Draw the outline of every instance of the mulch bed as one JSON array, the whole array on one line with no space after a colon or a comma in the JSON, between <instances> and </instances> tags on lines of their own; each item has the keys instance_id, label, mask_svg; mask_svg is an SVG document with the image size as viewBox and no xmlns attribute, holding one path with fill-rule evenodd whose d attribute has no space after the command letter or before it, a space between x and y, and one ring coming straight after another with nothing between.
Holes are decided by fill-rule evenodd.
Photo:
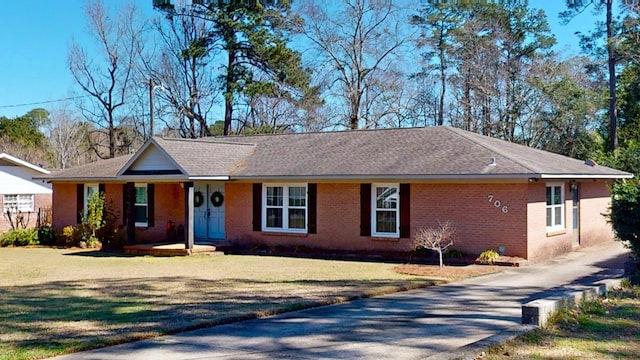
<instances>
[{"instance_id":1,"label":"mulch bed","mask_svg":"<svg viewBox=\"0 0 640 360\"><path fill-rule=\"evenodd\" d=\"M497 266L482 266L478 265L458 266L445 266L442 268L436 265L403 264L394 268L395 271L402 274L440 278L448 280L457 280L500 272L502 270Z\"/></svg>"}]
</instances>

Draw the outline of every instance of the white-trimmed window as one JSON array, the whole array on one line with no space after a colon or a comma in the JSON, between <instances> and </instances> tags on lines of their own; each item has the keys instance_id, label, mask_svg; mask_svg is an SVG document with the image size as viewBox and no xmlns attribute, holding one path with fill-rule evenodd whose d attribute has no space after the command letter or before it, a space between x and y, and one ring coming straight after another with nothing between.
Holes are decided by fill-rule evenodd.
<instances>
[{"instance_id":1,"label":"white-trimmed window","mask_svg":"<svg viewBox=\"0 0 640 360\"><path fill-rule=\"evenodd\" d=\"M34 212L34 194L5 194L3 198L3 212L7 212L9 211L13 213L20 211L21 212Z\"/></svg>"},{"instance_id":2,"label":"white-trimmed window","mask_svg":"<svg viewBox=\"0 0 640 360\"><path fill-rule=\"evenodd\" d=\"M135 211L135 226L140 227L148 227L148 188L146 183L135 183L135 201L134 205Z\"/></svg>"},{"instance_id":3,"label":"white-trimmed window","mask_svg":"<svg viewBox=\"0 0 640 360\"><path fill-rule=\"evenodd\" d=\"M87 217L88 207L89 197L95 193L99 192L99 185L97 184L85 184L84 195L84 211L83 213L85 218Z\"/></svg>"},{"instance_id":4,"label":"white-trimmed window","mask_svg":"<svg viewBox=\"0 0 640 360\"><path fill-rule=\"evenodd\" d=\"M563 230L565 227L564 217L565 210L564 187L564 183L548 183L546 187L546 227L547 231Z\"/></svg>"},{"instance_id":5,"label":"white-trimmed window","mask_svg":"<svg viewBox=\"0 0 640 360\"><path fill-rule=\"evenodd\" d=\"M307 188L306 184L263 184L263 202L262 217L263 231L293 232L300 233L307 233Z\"/></svg>"},{"instance_id":6,"label":"white-trimmed window","mask_svg":"<svg viewBox=\"0 0 640 360\"><path fill-rule=\"evenodd\" d=\"M372 227L371 232L374 237L392 237L397 238L400 236L399 231L399 184L372 184Z\"/></svg>"}]
</instances>

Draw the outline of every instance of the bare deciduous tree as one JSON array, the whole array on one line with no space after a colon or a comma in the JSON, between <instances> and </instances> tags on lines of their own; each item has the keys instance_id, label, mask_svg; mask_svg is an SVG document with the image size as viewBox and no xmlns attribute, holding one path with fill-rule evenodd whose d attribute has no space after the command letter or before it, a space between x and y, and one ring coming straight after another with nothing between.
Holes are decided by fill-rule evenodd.
<instances>
[{"instance_id":1,"label":"bare deciduous tree","mask_svg":"<svg viewBox=\"0 0 640 360\"><path fill-rule=\"evenodd\" d=\"M420 247L436 251L439 255L439 262L440 268L443 268L443 253L454 244L456 234L455 229L452 223L448 221L441 223L440 221L437 227L419 229L416 234L414 240L414 245L416 248Z\"/></svg>"},{"instance_id":2,"label":"bare deciduous tree","mask_svg":"<svg viewBox=\"0 0 640 360\"><path fill-rule=\"evenodd\" d=\"M212 31L212 24L201 16L192 6L184 6L176 9L162 19L158 19L153 22L153 26L159 36L160 43L159 56L148 57L156 60L144 62L145 68L154 82L161 90L157 92L157 99L170 105L172 118L177 119L177 130L182 138L197 138L210 135L208 124L208 116L217 99L220 86L216 80L217 75L211 63L217 54L216 50L202 40ZM170 121L165 121L170 128L175 127ZM154 87L149 91L155 91Z\"/></svg>"},{"instance_id":3,"label":"bare deciduous tree","mask_svg":"<svg viewBox=\"0 0 640 360\"><path fill-rule=\"evenodd\" d=\"M133 75L138 57L142 50L142 34L145 28L140 19L137 8L132 4L118 8L115 18L110 14L109 10L101 0L92 0L85 5L88 24L88 32L95 41L95 47L91 50L82 46L74 40L68 52L68 66L76 82L87 96L80 106L85 119L95 125L95 131L102 133L106 143L92 143L92 148L100 158L111 158L117 155L116 130L120 120L128 113L127 104Z\"/></svg>"},{"instance_id":4,"label":"bare deciduous tree","mask_svg":"<svg viewBox=\"0 0 640 360\"><path fill-rule=\"evenodd\" d=\"M373 102L379 101L382 90L385 96L392 97L398 95L385 87L374 89L377 84L381 84L386 76L397 74L396 63L400 49L408 40L407 34L402 32L403 28L398 20L403 12L391 1L349 0L341 4L333 3L329 7L325 2L305 1L300 10L305 21L305 26L301 31L310 42L322 73L318 77L328 77L331 82L329 88L330 96L343 103L347 113L341 113L336 125L343 125L350 129L375 126L384 115L394 112L393 105L381 109L374 106Z\"/></svg>"},{"instance_id":5,"label":"bare deciduous tree","mask_svg":"<svg viewBox=\"0 0 640 360\"><path fill-rule=\"evenodd\" d=\"M52 110L50 116L50 123L47 136L48 136L52 159L51 164L54 168L63 169L84 163L86 153L90 150L86 141L87 137L87 127L82 124L68 108L64 107L63 108Z\"/></svg>"}]
</instances>

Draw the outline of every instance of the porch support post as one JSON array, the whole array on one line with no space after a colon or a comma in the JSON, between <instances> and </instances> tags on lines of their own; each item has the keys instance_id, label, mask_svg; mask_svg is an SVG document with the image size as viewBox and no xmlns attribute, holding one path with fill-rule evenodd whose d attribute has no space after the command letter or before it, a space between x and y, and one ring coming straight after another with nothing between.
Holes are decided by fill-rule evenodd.
<instances>
[{"instance_id":1,"label":"porch support post","mask_svg":"<svg viewBox=\"0 0 640 360\"><path fill-rule=\"evenodd\" d=\"M126 209L126 226L127 244L132 245L136 243L135 236L135 183L131 182L127 182L124 187L126 203L125 205Z\"/></svg>"},{"instance_id":2,"label":"porch support post","mask_svg":"<svg viewBox=\"0 0 640 360\"><path fill-rule=\"evenodd\" d=\"M194 186L193 182L184 182L185 200L185 241L185 249L189 250L193 249L194 243Z\"/></svg>"}]
</instances>

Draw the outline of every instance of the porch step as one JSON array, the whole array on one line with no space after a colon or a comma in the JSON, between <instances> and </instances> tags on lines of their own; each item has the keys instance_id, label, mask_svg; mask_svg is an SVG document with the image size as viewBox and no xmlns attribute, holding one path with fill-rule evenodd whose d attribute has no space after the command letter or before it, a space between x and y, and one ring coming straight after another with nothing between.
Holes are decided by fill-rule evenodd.
<instances>
[{"instance_id":1,"label":"porch step","mask_svg":"<svg viewBox=\"0 0 640 360\"><path fill-rule=\"evenodd\" d=\"M126 245L124 248L124 254L135 255L162 256L186 256L199 254L200 255L224 255L225 246L222 243L221 246L200 244L194 245L193 249L186 249L183 243L176 244L174 243L168 244L146 244Z\"/></svg>"}]
</instances>

